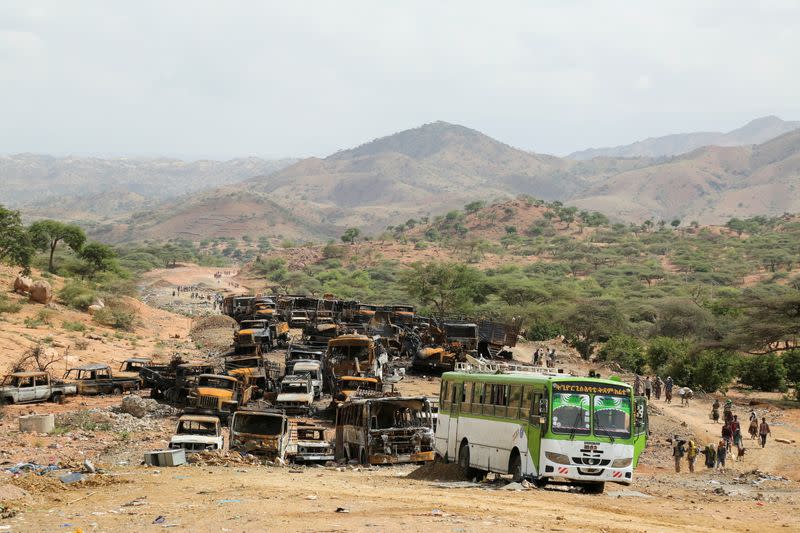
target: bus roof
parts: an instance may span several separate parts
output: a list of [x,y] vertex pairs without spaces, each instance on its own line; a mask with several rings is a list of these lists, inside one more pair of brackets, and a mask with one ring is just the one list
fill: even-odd
[[631,388],[630,384],[619,381],[586,377],[553,375],[520,372],[499,374],[491,373],[451,372],[442,373],[442,379],[445,380],[461,382],[465,381],[488,382],[506,384],[542,384],[558,382],[560,383],[579,382],[589,382],[596,383],[600,385],[609,385]]

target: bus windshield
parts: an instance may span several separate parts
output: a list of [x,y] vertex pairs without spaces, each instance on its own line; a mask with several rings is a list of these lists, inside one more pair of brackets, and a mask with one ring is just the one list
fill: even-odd
[[624,438],[630,437],[630,426],[631,406],[630,399],[626,397],[616,396],[595,395],[594,400],[594,435]]
[[589,395],[585,394],[557,393],[553,393],[552,408],[552,429],[553,433],[587,435],[590,433],[590,421],[589,414],[590,406]]

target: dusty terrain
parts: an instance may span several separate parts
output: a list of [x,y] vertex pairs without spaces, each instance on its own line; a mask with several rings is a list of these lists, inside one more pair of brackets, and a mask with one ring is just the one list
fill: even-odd
[[[800,499],[800,410],[784,408],[777,395],[748,396],[732,392],[739,417],[746,417],[753,399],[757,412],[771,420],[773,435],[764,450],[747,440],[748,451],[742,462],[729,462],[726,473],[699,466],[694,474],[673,472],[668,438],[676,433],[697,438],[701,444],[718,439],[720,426],[708,420],[711,398],[698,398],[689,407],[653,401],[650,418],[653,434],[631,487],[607,485],[605,495],[591,496],[557,487],[543,490],[503,490],[508,479],[492,479],[480,484],[458,481],[451,467],[425,467],[409,479],[416,466],[375,468],[264,466],[229,460],[225,466],[191,465],[175,468],[148,468],[140,465],[142,452],[165,447],[176,418],[162,415],[139,419],[117,412],[119,398],[72,398],[64,405],[8,406],[0,418],[0,469],[0,525],[11,531],[154,531],[168,526],[180,531],[349,531],[353,530],[414,531],[544,530],[557,531],[750,531],[763,530],[800,531],[795,515]],[[111,335],[78,355],[82,360],[121,360],[123,354],[151,355],[166,344],[198,355],[199,351],[187,341],[191,320],[141,303],[142,323],[135,348]],[[172,300],[172,285],[205,284],[215,289],[213,273],[190,267],[152,274],[146,286],[167,291],[158,298]],[[10,361],[28,334],[20,320],[36,312],[25,307],[0,324],[0,358]],[[49,435],[22,434],[17,431],[17,415],[33,412],[57,414],[57,431]],[[439,385],[436,377],[408,376],[398,385],[402,393],[435,394]],[[61,465],[64,469],[41,477],[29,472],[14,476],[5,469],[20,462]],[[83,470],[85,458],[103,473],[87,474],[83,482],[64,485],[58,478],[66,473]],[[576,373],[585,373],[589,367],[558,344],[561,365]],[[535,345],[527,343],[515,351],[518,359],[528,359]],[[50,336],[67,341],[70,335],[53,326]],[[58,309],[66,318],[89,321],[76,312]]]

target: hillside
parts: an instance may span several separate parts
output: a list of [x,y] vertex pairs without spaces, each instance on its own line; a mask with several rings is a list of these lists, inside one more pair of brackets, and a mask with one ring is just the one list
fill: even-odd
[[703,147],[691,153],[638,169],[623,172],[590,188],[583,193],[571,199],[570,203],[582,208],[598,210],[610,216],[627,220],[680,218],[708,223],[723,223],[730,218],[763,215],[775,216],[785,212],[800,212],[800,191],[797,186],[800,181],[800,130],[796,130],[760,145],[733,147]]
[[[516,149],[469,128],[442,122],[437,122],[375,140],[350,150],[338,152],[326,158],[308,158],[275,173],[250,179],[238,185],[237,189],[256,197],[267,198],[297,219],[282,221],[289,226],[279,231],[269,231],[267,235],[291,235],[298,238],[318,239],[322,236],[337,237],[345,227],[359,227],[369,233],[378,232],[394,221],[438,214],[476,199],[513,197],[521,193],[551,200],[573,197],[597,181],[614,175],[620,171],[638,168],[646,164],[647,160],[599,159],[589,162],[576,162]],[[195,233],[202,224],[181,227],[179,221],[184,218],[199,222],[229,203],[230,188],[220,188],[200,193],[186,202],[175,202],[140,218],[149,229],[147,236],[187,234]],[[220,226],[206,226],[204,237],[224,236]],[[202,212],[192,213],[194,207],[202,208]],[[171,222],[163,222],[166,215]]]
[[267,174],[293,163],[292,159],[272,160],[246,158],[227,161],[211,161],[205,160],[190,162],[164,158],[119,158],[105,159],[90,157],[55,157],[31,154],[0,156],[0,175],[3,179],[3,203],[21,210],[30,218],[49,217],[74,220],[97,221],[131,213],[136,210],[150,208],[157,202],[210,188],[238,182],[253,176]]
[[775,116],[768,116],[756,119],[741,127],[726,133],[720,132],[698,132],[675,134],[650,138],[627,145],[601,148],[593,148],[575,152],[567,156],[568,159],[586,160],[598,157],[654,157],[673,156],[687,153],[704,146],[739,146],[753,144],[760,144],[794,130],[800,128],[800,121],[785,121]]

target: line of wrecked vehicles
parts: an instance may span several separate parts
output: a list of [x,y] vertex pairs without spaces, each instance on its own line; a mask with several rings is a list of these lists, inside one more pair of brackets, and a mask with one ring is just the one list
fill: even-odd
[[[225,449],[225,426],[229,426],[227,448],[277,461],[309,462],[346,461],[368,464],[420,463],[433,460],[437,399],[422,397],[402,397],[393,390],[408,366],[421,371],[448,371],[468,356],[507,357],[506,348],[516,345],[518,325],[456,320],[440,322],[417,315],[412,305],[383,306],[301,296],[237,296],[224,299],[223,312],[238,321],[231,349],[215,361],[187,362],[175,357],[169,364],[155,364],[148,358],[126,359],[115,376],[107,365],[90,365],[70,370],[74,382],[50,382],[47,373],[8,376],[9,388],[26,389],[25,383],[43,387],[39,401],[61,401],[68,394],[115,394],[149,388],[151,397],[184,408],[169,446],[190,453]],[[277,348],[286,350],[282,364],[266,357]],[[303,328],[299,340],[290,340],[289,327]],[[18,393],[13,402],[27,401]],[[332,428],[321,419],[334,420]]]

